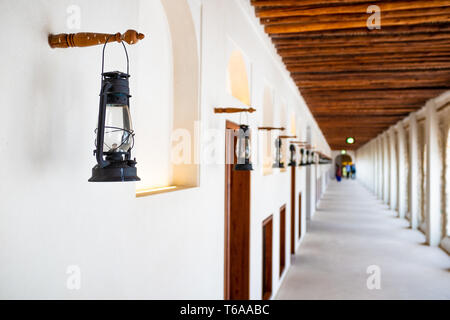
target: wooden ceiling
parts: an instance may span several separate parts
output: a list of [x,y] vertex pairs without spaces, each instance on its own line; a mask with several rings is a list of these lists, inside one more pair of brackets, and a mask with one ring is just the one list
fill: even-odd
[[[414,111],[422,107],[427,100],[450,88],[450,0],[441,1],[427,0],[391,1],[337,0],[251,0],[256,13],[284,62],[332,149],[356,149]],[[366,21],[371,15],[366,12],[369,5],[378,5],[381,10],[381,29],[368,30]],[[356,139],[355,145],[347,145],[345,141],[350,136]]]

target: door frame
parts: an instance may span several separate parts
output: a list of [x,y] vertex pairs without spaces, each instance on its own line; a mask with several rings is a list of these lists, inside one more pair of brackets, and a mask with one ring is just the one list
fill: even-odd
[[[262,222],[262,256],[262,300],[269,300],[273,293],[273,226],[274,228],[273,219],[273,213]],[[266,272],[267,270],[268,278],[267,277],[268,286],[267,291],[263,290],[265,289]],[[264,234],[267,227],[269,230],[270,234]],[[270,239],[269,243],[265,242],[268,237]],[[265,255],[268,254],[268,256]]]
[[[232,254],[237,255],[241,254],[246,256],[244,257],[247,267],[238,269],[243,272],[242,278],[247,279],[246,287],[239,299],[242,300],[248,300],[250,297],[250,224],[251,180],[251,176],[250,172],[242,171],[240,174],[246,175],[248,189],[247,191],[248,197],[243,201],[247,201],[248,209],[247,216],[241,215],[242,219],[246,219],[247,227],[246,233],[248,238],[247,243],[237,246],[239,251],[237,253],[231,250],[232,244],[231,234],[232,200],[232,192],[233,182],[232,184],[233,165],[236,161],[236,156],[234,151],[236,135],[231,134],[229,130],[239,130],[240,126],[233,122],[227,120],[225,128],[225,182],[225,203],[224,226],[224,300],[235,299],[232,295],[231,278]],[[232,156],[234,161],[230,162]],[[239,182],[237,187],[241,186]],[[233,140],[233,144],[229,143]]]
[[290,192],[291,204],[291,219],[290,246],[290,253],[291,255],[295,255],[295,223],[296,209],[295,211],[296,205],[295,206],[296,200],[296,191],[295,193],[296,187],[296,166],[291,166],[291,188]]

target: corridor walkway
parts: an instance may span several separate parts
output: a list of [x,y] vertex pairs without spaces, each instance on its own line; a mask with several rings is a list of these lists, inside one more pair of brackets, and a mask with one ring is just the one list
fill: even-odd
[[[425,237],[421,232],[408,229],[408,222],[395,217],[395,213],[357,182],[345,180],[339,184],[333,180],[321,201],[318,209],[308,227],[308,231],[296,255],[295,260],[278,292],[277,299],[450,299],[450,258],[443,250],[424,245]],[[365,271],[369,265],[378,265],[381,269],[381,290],[368,290],[366,283],[369,276]]]

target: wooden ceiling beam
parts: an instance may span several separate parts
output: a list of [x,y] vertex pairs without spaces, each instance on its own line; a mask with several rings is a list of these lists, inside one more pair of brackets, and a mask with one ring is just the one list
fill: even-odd
[[314,96],[312,97],[320,96],[325,98],[344,97],[351,97],[357,99],[365,99],[363,98],[371,99],[395,97],[399,98],[400,97],[411,98],[419,96],[420,97],[425,97],[429,96],[433,97],[438,95],[447,89],[446,87],[424,88],[414,87],[416,88],[392,89],[367,89],[361,90],[357,89],[345,90],[337,90],[323,89],[326,91],[322,92],[313,91],[303,88],[301,92],[303,96],[307,97]]
[[340,124],[350,122],[355,122],[362,123],[360,122],[373,123],[389,123],[399,120],[399,116],[379,116],[367,117],[363,115],[344,115],[338,114],[340,115],[330,115],[318,116],[317,118],[319,122],[332,122],[335,126],[339,122]]
[[377,79],[394,80],[398,79],[405,80],[420,80],[442,78],[450,82],[450,72],[447,70],[409,70],[404,72],[386,71],[360,72],[330,73],[291,73],[293,80],[321,80],[325,81],[336,80],[338,81],[343,80],[379,80]]
[[334,45],[339,46],[351,46],[361,44],[389,43],[394,42],[394,43],[401,42],[420,42],[434,40],[446,40],[450,39],[450,29],[449,31],[429,33],[424,32],[404,35],[403,34],[395,35],[397,34],[380,36],[351,36],[347,35],[343,36],[325,37],[295,37],[273,38],[272,41],[275,46],[279,46],[295,44],[305,47],[311,47],[330,46]]
[[[256,8],[270,7],[289,6],[316,6],[336,4],[348,4],[363,3],[367,3],[367,0],[251,0],[251,4]],[[370,2],[375,4],[380,1],[376,0],[372,1]]]
[[[334,6],[326,5],[315,8],[300,7],[296,6],[286,7],[280,7],[258,8],[255,9],[256,16],[261,18],[278,17],[284,17],[297,15],[308,16],[314,16],[327,14],[358,13],[366,14],[368,5],[366,4],[356,4],[354,5],[342,5]],[[405,1],[385,2],[381,2],[377,4],[380,8],[381,12],[404,10],[420,9],[438,7],[448,7],[450,5],[448,0],[424,0],[422,1]]]
[[437,55],[432,55],[426,56],[417,52],[417,54],[406,54],[403,56],[395,56],[395,54],[389,55],[369,55],[349,56],[345,55],[341,56],[332,56],[313,58],[315,57],[306,57],[302,59],[295,57],[286,58],[284,59],[286,67],[305,66],[311,66],[322,64],[328,64],[332,65],[341,64],[353,64],[358,63],[362,64],[366,63],[404,63],[408,62],[412,63],[417,62],[444,62],[450,60],[450,54],[440,53]]
[[[312,86],[303,88],[299,87],[301,93],[306,91],[315,93],[320,94],[324,94],[330,91],[340,90],[345,91],[349,91],[353,90],[358,91],[379,90],[380,91],[393,89],[398,90],[406,90],[411,88],[407,86],[400,86],[390,87],[386,85],[384,86],[380,85],[371,87],[362,86],[358,86],[350,85],[352,86],[330,87],[318,85]],[[450,84],[441,85],[443,84],[438,85],[428,84],[421,86],[417,84],[413,87],[417,87],[421,89],[427,88],[431,89],[439,87],[440,88],[444,88],[442,92],[446,91],[450,89]],[[435,96],[430,96],[427,98],[432,98]]]
[[377,109],[384,110],[394,110],[398,108],[401,108],[413,110],[421,107],[426,103],[422,102],[414,102],[416,103],[408,102],[402,103],[394,100],[385,102],[383,101],[370,101],[366,102],[364,101],[346,100],[340,100],[341,104],[334,104],[326,102],[310,100],[309,99],[306,101],[308,105],[311,105],[310,109],[313,111],[321,108],[325,108],[331,111],[336,109],[340,110],[351,109],[357,109],[366,110],[368,109],[373,110]]
[[400,95],[396,98],[382,99],[382,97],[378,98],[353,99],[349,98],[341,98],[331,99],[327,97],[323,98],[319,97],[307,97],[303,96],[307,103],[315,104],[313,106],[328,106],[332,107],[335,106],[337,107],[346,106],[350,104],[355,106],[374,105],[381,107],[393,108],[401,105],[413,107],[418,105],[421,99],[416,97],[412,98],[402,98]]
[[[260,19],[261,23],[266,26],[281,25],[302,24],[330,23],[357,21],[362,22],[367,26],[366,22],[368,17],[367,12],[362,13],[347,13],[341,14],[310,16],[293,16],[273,18],[264,18]],[[429,8],[423,9],[405,10],[382,12],[382,24],[385,25],[385,20],[394,19],[409,19],[413,17],[434,16],[450,14],[450,7],[441,7],[437,8]]]
[[311,105],[311,111],[318,107],[335,108],[363,108],[365,109],[370,108],[387,109],[385,110],[394,109],[399,107],[408,108],[415,108],[420,107],[424,105],[423,99],[417,99],[405,101],[400,97],[399,99],[381,100],[383,99],[375,100],[350,100],[352,99],[344,100],[342,99],[333,101],[329,100],[309,99],[310,98],[305,99],[307,104]]
[[277,49],[278,53],[285,58],[292,57],[315,56],[317,59],[321,56],[326,56],[369,54],[380,54],[387,55],[390,53],[394,53],[398,54],[403,52],[410,53],[428,53],[431,51],[434,53],[441,52],[450,55],[450,43],[447,41],[441,43],[429,44],[419,44],[412,45],[407,43],[403,44],[377,45],[355,46],[349,47],[329,47],[307,48],[297,48]]
[[313,112],[321,110],[326,110],[330,112],[334,110],[349,110],[351,109],[356,110],[360,110],[363,112],[370,110],[384,110],[387,112],[398,110],[400,107],[404,110],[414,110],[423,106],[423,103],[409,104],[400,104],[402,103],[384,105],[369,103],[357,103],[347,102],[343,101],[343,103],[337,105],[314,102],[315,103],[310,103],[311,107],[311,111]]
[[[304,23],[295,23],[283,25],[273,25],[265,26],[265,31],[269,34],[297,33],[315,31],[360,28],[367,28],[367,21],[362,19],[357,21],[342,21],[302,24]],[[427,23],[450,22],[450,14],[441,14],[443,15],[413,17],[382,19],[382,26],[397,26],[414,25]]]
[[376,29],[370,30],[366,28],[356,29],[328,30],[319,32],[315,31],[311,32],[286,34],[286,33],[274,34],[270,34],[271,39],[290,38],[294,37],[300,39],[323,39],[339,37],[356,37],[360,36],[364,37],[373,38],[387,36],[412,35],[410,34],[424,33],[449,32],[450,28],[450,23],[428,23],[428,24],[401,26],[385,26],[380,29]]
[[438,85],[441,86],[447,85],[447,88],[450,89],[450,85],[448,80],[435,79],[423,80],[409,79],[409,81],[391,80],[384,80],[382,79],[377,81],[369,81],[371,80],[361,81],[357,80],[349,81],[344,80],[340,81],[310,81],[296,81],[297,86],[302,88],[306,88],[311,90],[336,89],[348,90],[351,89],[371,89],[375,88],[380,89],[387,89],[392,88],[399,89],[417,86],[424,87],[434,87]]
[[275,43],[275,47],[277,50],[282,49],[304,49],[327,48],[335,48],[337,49],[351,47],[349,48],[365,46],[383,48],[381,47],[403,46],[407,45],[412,46],[419,46],[419,47],[427,45],[432,46],[439,46],[450,43],[450,36],[445,36],[445,38],[433,39],[423,39],[419,41],[408,41],[374,42],[351,42],[347,41],[331,43],[322,40],[320,44],[306,45],[301,41],[297,41],[289,43],[279,45]]
[[315,73],[332,73],[331,69],[336,72],[355,72],[362,71],[360,72],[369,71],[394,71],[401,72],[411,70],[429,70],[450,69],[450,56],[447,61],[426,61],[416,60],[400,62],[394,62],[356,63],[348,62],[344,63],[308,64],[303,65],[287,66],[288,71],[292,74]]
[[357,109],[334,109],[330,110],[327,108],[315,108],[311,111],[314,116],[325,116],[331,113],[341,113],[348,115],[356,114],[361,115],[367,116],[378,115],[393,115],[406,116],[410,113],[417,109],[400,108],[388,110],[384,109],[370,109],[368,110],[356,108]]
[[[324,127],[322,131],[327,134],[338,134],[342,133],[344,134],[351,133],[355,133],[359,135],[363,135],[365,134],[369,135],[369,136],[374,134],[375,133],[380,131],[380,127],[367,127],[365,131],[363,128],[351,128],[337,127],[333,128],[329,127]],[[339,139],[339,137],[336,138]]]
[[435,52],[431,51],[425,52],[407,52],[397,53],[393,52],[389,53],[385,53],[381,52],[377,53],[366,53],[354,54],[356,53],[325,55],[327,56],[314,55],[298,56],[282,57],[283,62],[287,65],[302,63],[334,62],[342,61],[353,62],[365,62],[378,61],[381,59],[386,59],[386,61],[400,61],[417,58],[421,59],[440,58],[449,58],[449,52]]

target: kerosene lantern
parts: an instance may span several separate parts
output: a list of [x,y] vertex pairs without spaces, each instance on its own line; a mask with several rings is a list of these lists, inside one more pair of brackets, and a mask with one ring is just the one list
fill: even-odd
[[104,54],[106,45],[108,42],[107,40],[103,48],[102,61],[102,72],[98,124],[96,131],[96,148],[94,151],[97,161],[97,165],[92,169],[92,177],[88,180],[91,182],[114,182],[137,181],[141,180],[137,175],[136,163],[135,159],[131,159],[131,150],[134,144],[134,133],[131,120],[129,98],[131,97],[129,93],[129,62],[125,44],[122,42],[127,58],[127,73],[116,71],[104,73]]
[[315,153],[313,152],[310,153],[310,158],[309,165],[315,164]]
[[304,148],[301,148],[299,151],[300,153],[299,166],[304,166],[305,164],[304,165],[304,160],[305,156],[304,155],[305,151]]
[[305,151],[305,156],[304,165],[306,166],[310,165],[310,151],[308,150]]
[[294,144],[290,144],[289,151],[290,149],[290,161],[288,165],[289,166],[296,166],[296,149]]
[[234,169],[238,171],[249,171],[253,170],[251,159],[250,133],[249,125],[241,124],[238,131],[237,142],[236,150],[237,162]]
[[283,168],[285,167],[283,162],[281,162],[282,143],[282,140],[279,136],[275,141],[275,146],[276,150],[275,155],[275,160],[273,166],[273,168]]

